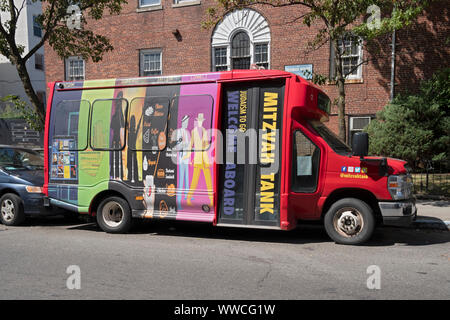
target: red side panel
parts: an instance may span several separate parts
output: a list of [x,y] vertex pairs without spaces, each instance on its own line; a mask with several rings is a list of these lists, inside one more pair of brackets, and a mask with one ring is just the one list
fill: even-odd
[[49,164],[48,166],[49,160],[48,158],[49,154],[49,147],[48,143],[49,133],[49,128],[51,108],[55,86],[56,82],[51,82],[46,86],[48,86],[50,93],[47,101],[46,114],[45,124],[44,145],[44,181],[43,192],[47,197],[48,195],[49,172]]
[[[216,204],[214,207],[214,213],[213,226],[217,225],[218,221],[219,209],[219,193],[221,189],[219,185],[219,181],[218,177],[219,171],[219,166],[217,163],[217,157],[218,150],[219,145],[216,137],[215,142],[214,151],[215,149],[214,160],[214,164],[216,168],[215,170],[216,174],[214,174],[213,179],[213,184],[215,192],[214,195],[214,203]],[[218,129],[220,121],[220,117],[222,113],[222,84],[219,82],[217,90],[217,98],[215,104],[216,110],[213,128]]]
[[282,146],[281,163],[281,180],[280,184],[281,188],[280,192],[281,196],[280,201],[280,228],[283,230],[288,230],[294,228],[296,224],[296,220],[291,216],[289,216],[288,204],[289,196],[289,177],[290,171],[289,171],[291,159],[289,151],[289,147],[291,144],[291,117],[290,113],[291,107],[289,104],[290,100],[289,98],[290,94],[291,82],[295,81],[295,77],[286,79],[284,102],[283,123],[282,127],[283,131],[281,134],[282,141],[281,146]]

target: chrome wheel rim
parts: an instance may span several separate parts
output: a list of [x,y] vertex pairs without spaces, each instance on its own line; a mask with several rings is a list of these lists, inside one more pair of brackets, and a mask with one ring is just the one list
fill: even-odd
[[334,217],[333,222],[334,227],[337,232],[341,235],[347,238],[351,238],[357,236],[363,229],[364,225],[364,221],[362,215],[360,211],[354,208],[350,207],[346,207],[337,211]]
[[124,211],[122,207],[118,202],[112,201],[110,202],[109,202],[104,206],[102,210],[102,214],[103,220],[107,226],[113,228],[117,227],[123,222],[124,216]]
[[15,211],[14,203],[9,199],[6,199],[2,202],[1,207],[1,213],[4,220],[4,221],[9,222],[14,219]]

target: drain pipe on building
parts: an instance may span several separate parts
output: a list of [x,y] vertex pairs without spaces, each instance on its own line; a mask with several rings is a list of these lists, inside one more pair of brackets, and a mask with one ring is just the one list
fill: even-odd
[[[396,31],[395,27],[392,34],[391,53],[391,71],[390,92],[390,102],[392,102],[394,98],[395,94],[395,77],[396,57]],[[396,7],[394,4],[393,15],[395,14]]]
[[390,102],[392,102],[394,98],[395,92],[395,77],[396,57],[396,30],[394,29],[392,34],[391,55],[391,71],[390,90]]

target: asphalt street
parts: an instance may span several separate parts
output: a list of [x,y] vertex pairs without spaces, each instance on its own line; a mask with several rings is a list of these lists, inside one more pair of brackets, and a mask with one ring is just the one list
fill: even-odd
[[[331,242],[321,226],[305,226],[290,232],[231,228],[216,228],[206,225],[163,221],[139,224],[131,234],[119,235],[105,234],[95,224],[55,217],[49,218],[30,219],[22,227],[6,227],[0,224],[0,299],[246,299],[450,299],[450,231],[394,228],[379,228],[370,242],[362,246],[343,246]],[[72,275],[69,266],[79,267],[81,289],[68,289],[68,280]],[[376,266],[379,271],[379,289],[368,289],[367,282],[372,275],[368,266]]]

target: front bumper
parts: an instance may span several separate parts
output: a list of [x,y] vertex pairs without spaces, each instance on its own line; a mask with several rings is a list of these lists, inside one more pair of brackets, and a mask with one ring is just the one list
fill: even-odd
[[410,226],[417,216],[417,210],[414,199],[407,201],[383,202],[379,202],[380,211],[382,216],[384,225],[395,226]]

